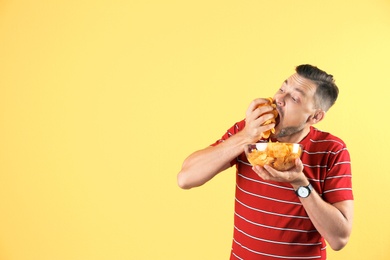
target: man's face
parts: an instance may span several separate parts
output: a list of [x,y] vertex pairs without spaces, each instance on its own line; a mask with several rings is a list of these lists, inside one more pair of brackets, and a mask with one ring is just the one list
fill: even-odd
[[309,125],[310,127],[309,120],[313,116],[315,111],[314,100],[314,96],[316,89],[316,85],[310,80],[306,79],[295,73],[286,80],[285,80],[280,88],[274,96],[274,99],[276,103],[279,114],[279,122],[275,129],[275,137],[287,137],[304,131],[308,131]]

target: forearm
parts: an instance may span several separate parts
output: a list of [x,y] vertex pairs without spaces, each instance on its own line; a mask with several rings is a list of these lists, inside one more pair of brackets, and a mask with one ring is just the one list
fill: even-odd
[[184,189],[188,189],[202,185],[211,179],[216,175],[229,167],[231,161],[244,151],[244,145],[250,142],[242,133],[237,133],[237,134],[229,138],[222,143],[216,146],[211,146],[191,154],[184,162],[181,170],[178,175],[178,185]]
[[[305,198],[300,198],[300,200],[314,226],[334,250],[340,250],[345,246],[349,239],[352,230],[353,212],[353,200],[347,200],[332,204],[327,203],[314,189],[309,196]],[[302,171],[303,169],[303,165],[301,160],[297,158],[295,167],[289,171],[281,172],[274,169],[267,165],[263,167],[256,166],[252,168],[259,176],[265,180],[284,182],[289,182],[295,191],[301,186],[307,186],[309,181]]]
[[[315,227],[328,243],[333,250],[341,250],[347,243],[351,234],[352,224],[353,201],[344,201],[333,205],[326,202],[321,198],[317,192],[313,190],[308,198],[300,198],[302,204]],[[294,187],[295,190],[298,187]]]

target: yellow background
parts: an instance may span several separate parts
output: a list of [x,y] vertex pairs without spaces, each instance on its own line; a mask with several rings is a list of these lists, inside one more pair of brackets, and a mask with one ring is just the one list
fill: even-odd
[[253,98],[272,96],[284,79],[294,72],[294,66],[304,63],[316,65],[334,75],[340,88],[339,100],[318,128],[334,133],[347,143],[353,162],[353,179],[356,209],[353,232],[349,244],[339,253],[328,248],[329,259],[390,259],[389,155],[390,63],[390,2],[385,0],[340,1],[286,0],[272,1],[258,0],[144,1],[94,0],[21,1],[1,0],[0,5],[0,260],[14,260],[187,259],[227,259],[230,251],[233,227],[234,170],[230,169],[202,187],[188,191],[180,190],[176,184],[176,176],[186,155],[214,142],[235,122],[244,118],[246,108]]

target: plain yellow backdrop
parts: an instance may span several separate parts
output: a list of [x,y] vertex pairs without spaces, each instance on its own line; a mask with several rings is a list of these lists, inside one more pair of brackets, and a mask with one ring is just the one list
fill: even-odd
[[353,232],[349,244],[340,252],[328,251],[329,259],[390,259],[389,221],[390,143],[388,135],[390,102],[390,2],[386,0],[341,1],[285,0],[276,1],[254,0],[235,1],[223,0],[177,1],[61,0],[24,1],[2,0],[0,4],[0,260],[71,260],[228,259],[233,232],[234,170],[229,169],[202,187],[188,191],[180,190],[176,184],[176,175],[187,155],[214,142],[235,122],[244,118],[246,108],[253,98],[272,96],[284,79],[294,72],[294,66],[304,63],[316,65],[334,75],[340,88],[340,98],[318,127],[342,138],[347,144],[352,158],[355,201],[355,216]]

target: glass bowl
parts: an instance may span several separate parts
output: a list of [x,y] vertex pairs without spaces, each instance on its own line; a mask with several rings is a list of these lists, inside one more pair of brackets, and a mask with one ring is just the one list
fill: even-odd
[[295,143],[269,142],[263,142],[259,143],[250,144],[245,146],[245,153],[248,160],[252,166],[258,165],[261,166],[268,165],[279,171],[285,171],[293,167],[295,163],[296,158],[300,158],[302,151],[302,145]]

